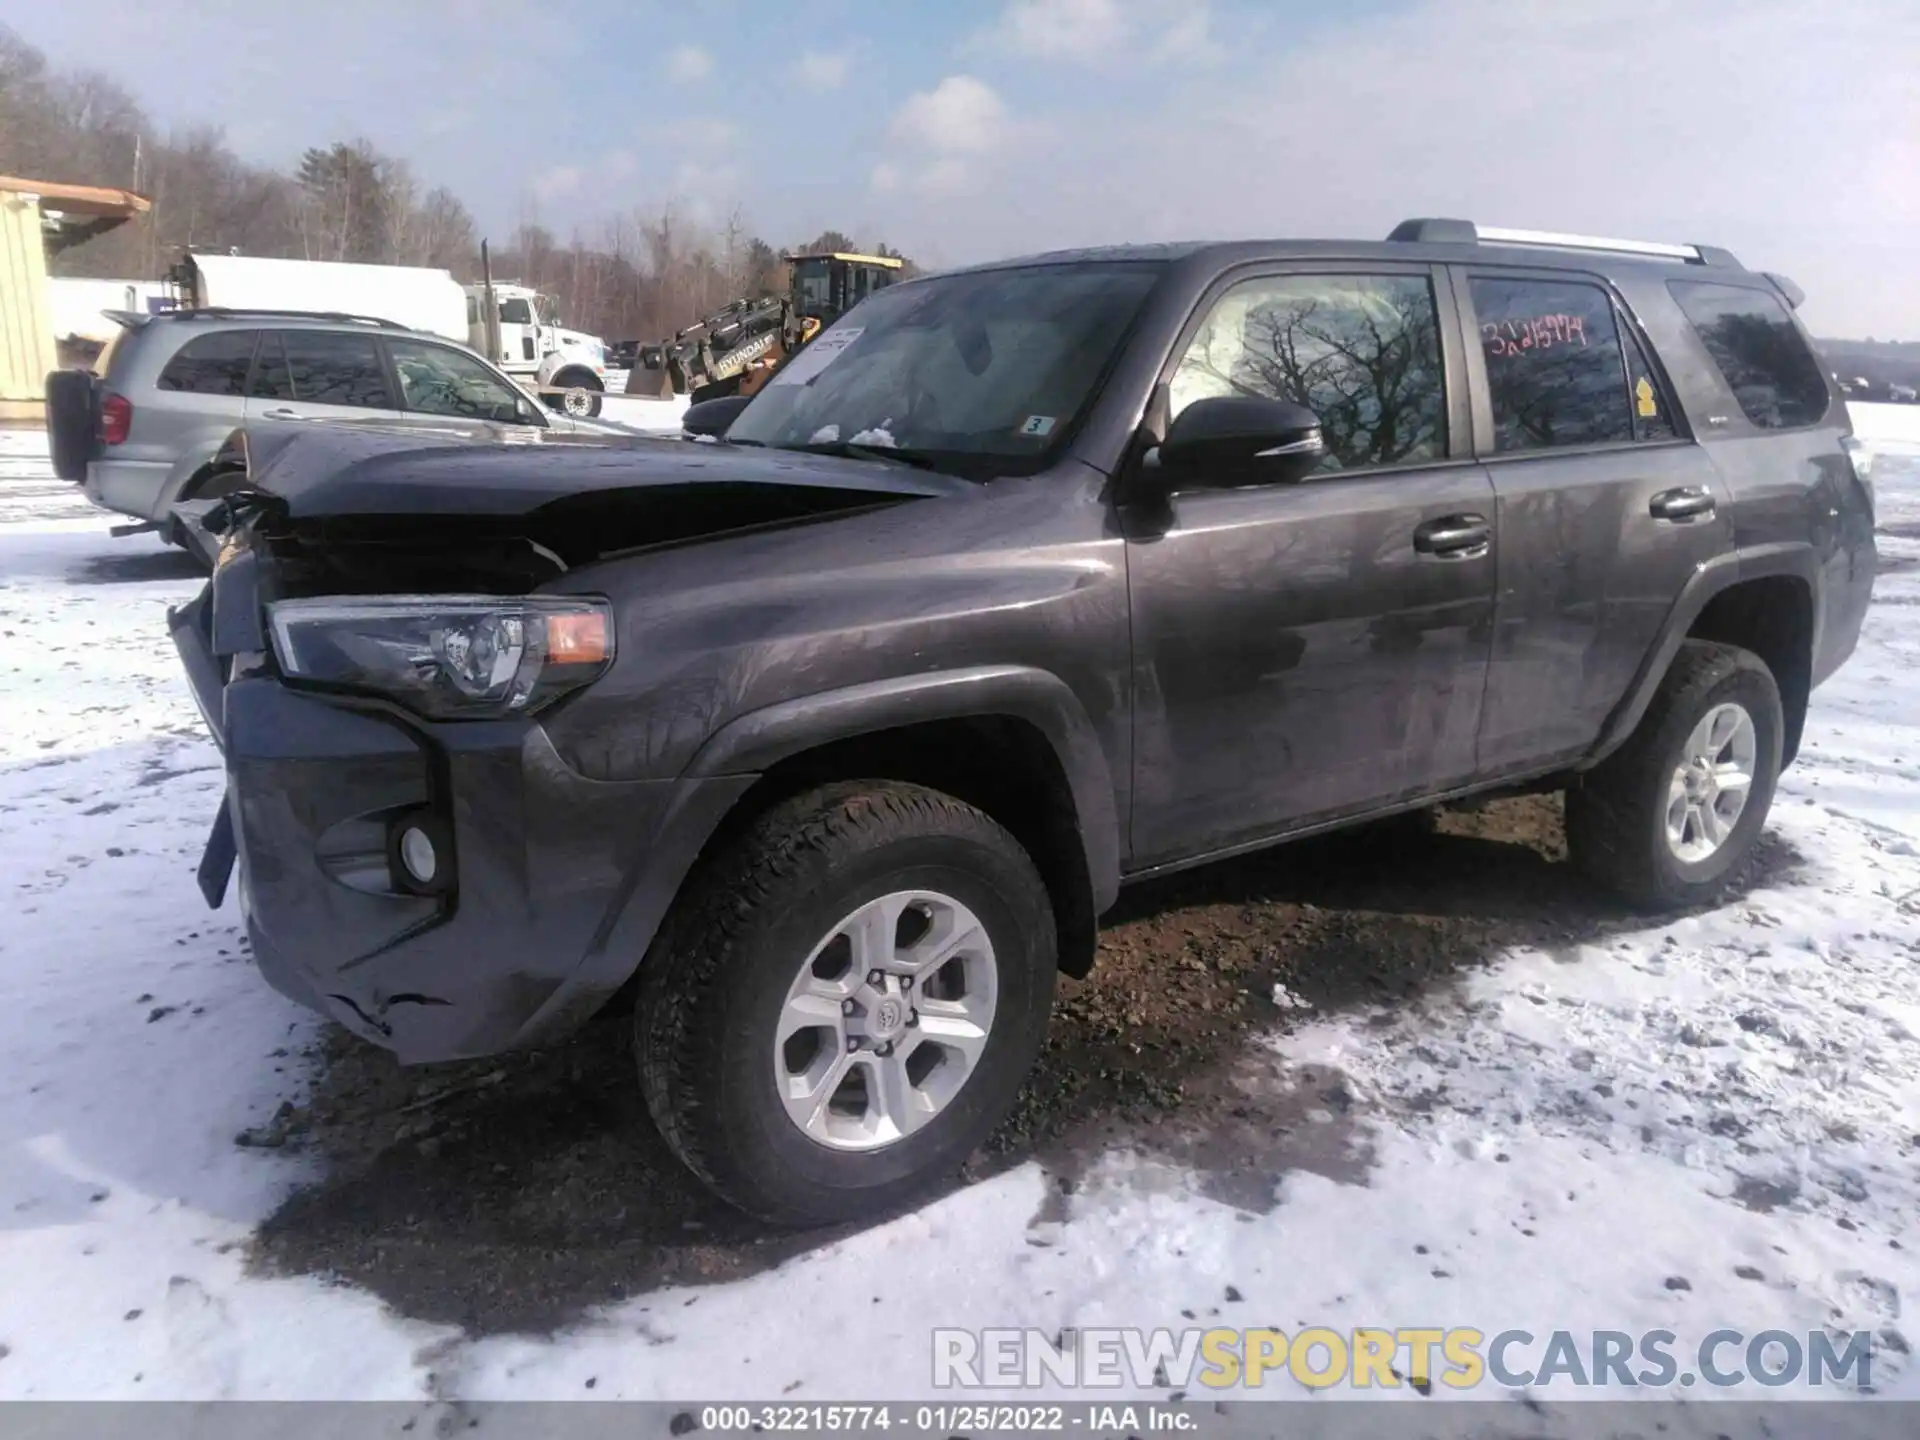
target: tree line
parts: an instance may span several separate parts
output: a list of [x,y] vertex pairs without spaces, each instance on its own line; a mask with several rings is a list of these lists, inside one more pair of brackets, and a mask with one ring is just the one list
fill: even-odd
[[[150,214],[54,257],[55,274],[142,280],[159,279],[188,251],[446,268],[463,282],[481,278],[479,228],[467,205],[447,187],[425,184],[404,160],[383,154],[363,138],[308,148],[290,171],[240,160],[215,127],[199,126],[160,136],[129,90],[98,72],[57,70],[17,33],[0,23],[0,171],[46,180],[129,189],[152,201]],[[655,209],[635,209],[563,239],[531,219],[487,244],[493,279],[528,284],[554,296],[567,325],[609,338],[661,338],[736,298],[779,291],[787,282],[779,250],[751,231],[739,210],[718,226],[697,225],[671,204]],[[792,248],[860,250],[850,237],[831,229]],[[898,254],[879,243],[873,253]]]

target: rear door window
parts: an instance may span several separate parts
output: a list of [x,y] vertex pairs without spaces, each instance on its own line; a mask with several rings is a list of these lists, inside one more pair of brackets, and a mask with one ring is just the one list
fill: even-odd
[[280,332],[270,331],[263,334],[249,392],[250,398],[290,401],[294,398],[291,375],[287,362],[284,344]]
[[241,398],[246,395],[248,377],[259,332],[245,330],[212,333],[194,337],[168,361],[157,380],[156,387],[162,391]]
[[369,335],[310,330],[292,330],[281,332],[294,402],[369,409],[397,409],[375,338]]
[[1668,287],[1729,386],[1749,422],[1765,430],[1811,426],[1824,418],[1830,403],[1828,387],[1818,363],[1783,305],[1769,293],[1743,287],[1695,281],[1670,281]]
[[1522,277],[1476,275],[1469,280],[1493,412],[1497,454],[1633,442],[1636,432],[1625,359],[1611,298],[1605,290],[1591,283]]

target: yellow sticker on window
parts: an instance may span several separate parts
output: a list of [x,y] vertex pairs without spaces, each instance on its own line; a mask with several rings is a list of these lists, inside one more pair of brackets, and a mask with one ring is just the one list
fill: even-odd
[[1648,378],[1642,376],[1635,386],[1635,393],[1637,412],[1642,417],[1655,417],[1658,412],[1655,392]]

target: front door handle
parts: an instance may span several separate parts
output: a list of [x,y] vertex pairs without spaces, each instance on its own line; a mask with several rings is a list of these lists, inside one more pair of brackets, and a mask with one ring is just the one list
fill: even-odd
[[262,418],[294,420],[304,418],[299,412],[286,408],[265,409],[262,413]]
[[1684,487],[1661,492],[1653,497],[1649,504],[1649,512],[1655,519],[1684,523],[1711,516],[1716,508],[1714,498],[1707,490],[1691,487]]
[[1477,514],[1458,514],[1434,519],[1419,526],[1414,532],[1413,543],[1416,552],[1444,559],[1468,559],[1483,556],[1489,551],[1492,534],[1491,526],[1485,517]]

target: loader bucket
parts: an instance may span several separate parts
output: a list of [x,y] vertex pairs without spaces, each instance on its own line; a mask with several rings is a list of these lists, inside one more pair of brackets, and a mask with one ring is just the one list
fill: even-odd
[[651,369],[637,363],[630,370],[627,377],[624,393],[628,395],[669,400],[676,397],[670,370],[663,366],[657,369]]

